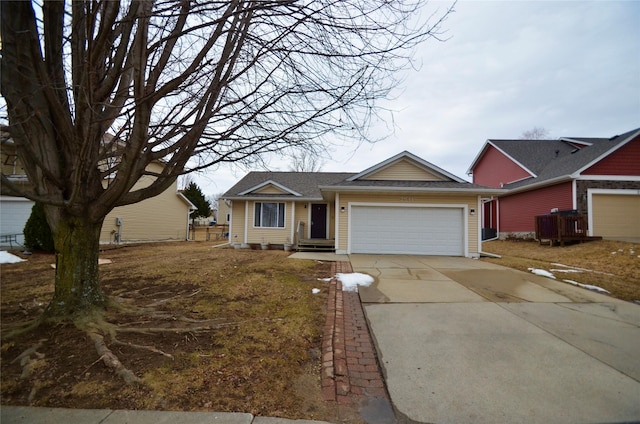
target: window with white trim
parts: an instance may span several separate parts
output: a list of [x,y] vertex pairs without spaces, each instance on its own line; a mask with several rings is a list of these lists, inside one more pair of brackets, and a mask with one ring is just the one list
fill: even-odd
[[265,202],[255,202],[254,227],[273,228],[284,228],[285,224],[285,203]]

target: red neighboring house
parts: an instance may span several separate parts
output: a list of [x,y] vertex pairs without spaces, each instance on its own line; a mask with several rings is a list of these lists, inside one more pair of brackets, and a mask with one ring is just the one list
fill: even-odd
[[470,166],[468,173],[473,175],[473,184],[506,189],[507,193],[498,197],[483,199],[482,218],[483,228],[482,233],[483,239],[514,237],[533,238],[535,231],[535,216],[556,212],[570,211],[588,216],[589,236],[601,236],[607,239],[635,239],[640,241],[640,128],[609,138],[571,138],[565,137],[555,140],[488,140]]

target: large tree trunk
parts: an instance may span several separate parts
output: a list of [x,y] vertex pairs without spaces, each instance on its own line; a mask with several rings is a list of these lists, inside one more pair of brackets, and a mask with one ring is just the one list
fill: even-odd
[[54,296],[46,311],[49,318],[56,318],[71,319],[95,309],[105,307],[106,297],[100,288],[98,264],[100,233],[103,221],[95,222],[85,217],[80,217],[61,212],[55,219],[49,219],[51,225],[52,221],[58,221],[52,226],[56,255],[55,288]]

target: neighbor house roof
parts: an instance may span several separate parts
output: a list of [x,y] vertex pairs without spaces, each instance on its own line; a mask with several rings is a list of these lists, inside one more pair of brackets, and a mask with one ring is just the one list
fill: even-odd
[[[483,148],[470,167],[468,172],[472,172],[477,163],[488,148],[492,146],[500,151],[530,174],[531,178],[527,178],[508,184],[503,185],[505,189],[513,190],[533,185],[554,183],[575,178],[584,170],[621,147],[640,134],[640,128],[609,138],[564,137],[556,140],[488,140]],[[582,146],[577,148],[576,144]]]

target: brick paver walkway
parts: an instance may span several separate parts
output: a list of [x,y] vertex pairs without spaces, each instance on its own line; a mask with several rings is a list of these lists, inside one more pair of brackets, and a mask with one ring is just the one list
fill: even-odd
[[[325,399],[329,401],[336,401],[340,404],[359,404],[371,397],[389,399],[362,307],[358,293],[354,292],[343,292],[341,283],[334,278],[330,284],[327,308],[327,316],[324,329],[322,386]],[[353,272],[349,262],[335,262],[332,266],[332,274]]]

